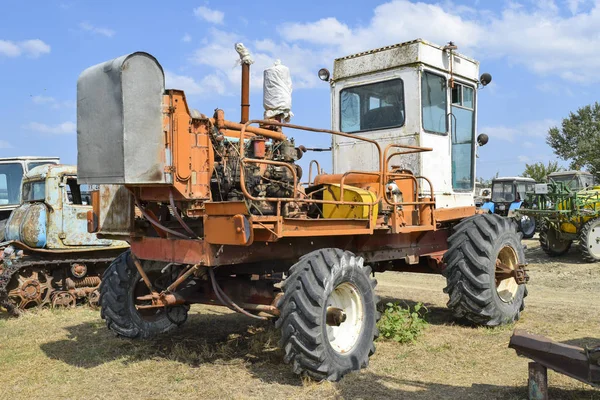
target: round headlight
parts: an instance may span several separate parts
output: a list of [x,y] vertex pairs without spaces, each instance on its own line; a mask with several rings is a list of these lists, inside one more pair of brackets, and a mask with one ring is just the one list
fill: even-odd
[[323,81],[328,81],[330,77],[330,72],[325,68],[323,68],[318,71],[318,77]]

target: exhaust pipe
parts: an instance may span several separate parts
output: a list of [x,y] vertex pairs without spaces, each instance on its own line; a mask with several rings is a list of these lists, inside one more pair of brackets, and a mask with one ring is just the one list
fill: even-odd
[[250,66],[254,61],[251,56],[250,52],[245,47],[242,43],[235,43],[235,49],[238,53],[240,57],[239,61],[242,67],[241,84],[241,123],[244,124],[249,121],[249,111],[250,105],[249,101],[250,83]]

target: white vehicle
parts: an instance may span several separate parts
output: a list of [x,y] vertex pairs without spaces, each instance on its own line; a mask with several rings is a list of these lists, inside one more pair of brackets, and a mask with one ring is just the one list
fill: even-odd
[[[431,180],[438,208],[473,206],[475,190],[475,155],[477,142],[487,143],[487,135],[476,136],[477,116],[477,87],[491,82],[491,75],[485,74],[479,79],[479,62],[453,51],[457,48],[451,43],[443,47],[419,39],[412,41],[336,59],[331,83],[332,97],[332,129],[368,138],[378,142],[382,150],[390,143],[435,148],[436,152],[412,152],[408,149],[397,149],[399,154],[390,158],[389,165],[409,170],[417,176],[425,176]],[[335,135],[332,141],[333,173],[351,170],[376,170],[380,167],[377,153],[369,143]],[[423,187],[420,194],[426,196],[428,187]]]

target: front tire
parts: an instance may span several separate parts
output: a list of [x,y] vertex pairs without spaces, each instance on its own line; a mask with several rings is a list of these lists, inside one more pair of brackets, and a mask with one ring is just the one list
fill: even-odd
[[448,306],[456,318],[465,319],[477,325],[494,326],[506,324],[518,320],[520,313],[524,308],[524,297],[528,294],[525,285],[518,285],[514,277],[506,278],[497,273],[497,263],[501,263],[513,270],[526,261],[520,240],[520,236],[512,219],[502,217],[492,214],[483,214],[468,218],[456,225],[453,234],[448,238],[449,248],[443,257],[447,265],[443,273],[447,280],[447,285],[443,292],[449,294]]
[[374,339],[379,335],[376,325],[379,315],[376,308],[378,299],[374,292],[377,280],[371,279],[371,268],[363,265],[363,259],[341,249],[322,249],[310,253],[304,256],[290,268],[289,275],[282,287],[284,294],[278,304],[281,314],[275,326],[282,331],[281,346],[285,351],[284,362],[292,365],[295,373],[300,374],[304,373],[317,380],[339,381],[346,373],[367,367],[369,358],[375,351]]
[[[142,281],[140,275],[131,259],[130,249],[116,258],[104,273],[100,287],[100,297],[101,317],[106,321],[107,327],[118,335],[129,338],[147,338],[168,332],[187,320],[187,308],[181,306],[139,311],[136,306],[136,297],[150,293]],[[144,270],[152,279],[152,272],[160,273],[161,264],[141,261],[145,266]]]
[[586,222],[581,231],[579,237],[579,248],[585,260],[589,262],[596,262],[600,261],[600,217]]
[[531,239],[535,235],[536,229],[536,220],[530,216],[522,215],[518,222],[523,239]]

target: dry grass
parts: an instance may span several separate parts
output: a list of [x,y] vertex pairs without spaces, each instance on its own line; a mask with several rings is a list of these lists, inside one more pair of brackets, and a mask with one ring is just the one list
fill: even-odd
[[[186,324],[172,335],[146,342],[117,339],[106,329],[97,312],[83,308],[72,311],[45,311],[29,314],[18,320],[0,318],[0,399],[49,398],[257,398],[448,399],[526,399],[527,361],[506,347],[514,326],[491,329],[467,327],[455,324],[444,306],[447,299],[442,292],[444,281],[440,276],[386,273],[379,276],[378,294],[387,299],[409,303],[424,302],[429,310],[427,318],[430,324],[416,343],[403,345],[389,341],[379,341],[369,369],[346,376],[340,383],[317,383],[300,379],[282,361],[282,354],[277,345],[278,335],[270,323],[256,324],[247,318],[219,308],[195,306]],[[600,283],[600,264],[580,264],[575,253],[560,263],[547,263],[548,259],[529,240],[530,282],[526,312],[517,326],[564,342],[593,345],[600,343],[600,301],[597,294]],[[572,379],[550,372],[551,399],[600,399],[599,392]]]

